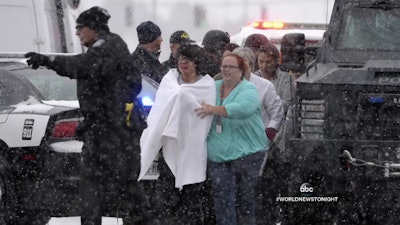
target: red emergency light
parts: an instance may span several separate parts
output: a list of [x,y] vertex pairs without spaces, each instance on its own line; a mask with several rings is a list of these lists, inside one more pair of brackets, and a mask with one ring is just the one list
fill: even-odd
[[250,24],[253,28],[260,29],[282,29],[284,27],[284,23],[279,21],[255,21]]

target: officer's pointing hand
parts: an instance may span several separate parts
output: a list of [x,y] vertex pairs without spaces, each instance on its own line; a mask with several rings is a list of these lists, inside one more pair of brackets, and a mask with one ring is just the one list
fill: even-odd
[[28,58],[27,63],[30,67],[31,65],[33,69],[37,69],[40,66],[45,66],[49,65],[50,60],[49,57],[35,52],[30,52],[25,54],[25,57]]

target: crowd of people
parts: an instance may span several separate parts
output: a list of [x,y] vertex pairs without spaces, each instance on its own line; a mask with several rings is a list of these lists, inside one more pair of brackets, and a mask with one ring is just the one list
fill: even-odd
[[[239,224],[254,225],[259,223],[258,215],[270,213],[259,206],[275,193],[261,190],[270,188],[262,182],[279,179],[275,177],[265,177],[266,171],[274,170],[270,155],[282,125],[289,105],[294,101],[294,82],[292,76],[279,70],[279,50],[264,36],[259,34],[248,37],[243,47],[230,42],[229,34],[220,30],[211,30],[204,35],[202,46],[197,46],[185,30],[178,30],[171,35],[169,40],[171,55],[165,62],[160,62],[159,55],[163,39],[160,27],[151,21],[145,21],[136,27],[139,43],[134,52],[130,53],[125,42],[116,34],[110,32],[107,24],[110,16],[106,10],[100,7],[93,7],[81,13],[76,21],[76,34],[87,48],[87,52],[71,56],[47,56],[33,52],[27,53],[28,63],[34,69],[43,66],[56,71],[59,75],[77,79],[78,97],[84,119],[77,129],[77,137],[83,141],[80,187],[82,203],[81,225],[101,225],[101,217],[109,199],[118,200],[124,224],[179,224],[190,225],[211,224],[205,217],[205,204],[212,208],[216,225],[234,225]],[[141,75],[149,77],[160,83],[154,104],[146,121],[137,119],[135,124],[126,124],[127,104],[133,103],[132,117],[141,117],[136,98],[141,90]],[[155,158],[159,163],[160,174],[154,193],[149,194],[141,184],[141,180]],[[277,222],[272,217],[267,220],[272,224]],[[114,193],[111,197],[104,193]]]

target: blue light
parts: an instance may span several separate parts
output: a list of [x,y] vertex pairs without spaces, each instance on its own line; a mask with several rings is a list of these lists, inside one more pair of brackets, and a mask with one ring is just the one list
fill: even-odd
[[142,102],[143,106],[152,106],[154,105],[154,101],[149,97],[148,96],[144,96],[143,98],[142,96]]
[[372,96],[368,98],[368,102],[373,103],[383,103],[385,102],[385,98],[383,97],[376,97]]

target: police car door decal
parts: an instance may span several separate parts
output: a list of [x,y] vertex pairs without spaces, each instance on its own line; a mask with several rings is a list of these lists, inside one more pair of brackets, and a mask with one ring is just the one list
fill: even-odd
[[22,133],[22,140],[30,140],[32,139],[32,135],[33,129],[34,119],[25,119],[24,125]]

